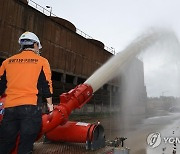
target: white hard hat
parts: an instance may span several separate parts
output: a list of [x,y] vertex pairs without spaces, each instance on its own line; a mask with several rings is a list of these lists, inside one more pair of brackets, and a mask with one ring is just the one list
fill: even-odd
[[20,45],[31,45],[35,43],[38,43],[39,49],[43,48],[42,47],[39,39],[34,33],[30,32],[26,32],[24,33],[20,36],[19,41],[18,41]]

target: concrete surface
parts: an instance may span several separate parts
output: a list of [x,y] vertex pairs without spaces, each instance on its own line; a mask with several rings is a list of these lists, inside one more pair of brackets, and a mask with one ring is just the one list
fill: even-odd
[[[180,139],[180,113],[169,113],[166,115],[164,115],[147,118],[140,121],[135,124],[131,125],[129,125],[127,129],[124,130],[124,128],[120,127],[122,123],[121,122],[121,118],[117,116],[113,117],[100,118],[101,124],[104,126],[105,130],[106,140],[111,140],[116,138],[114,137],[127,137],[127,140],[125,142],[125,147],[131,148],[130,149],[130,154],[179,154],[180,152],[180,142],[176,144],[175,145],[171,138],[171,143],[165,143],[163,138],[166,137],[179,137]],[[41,142],[35,144],[35,154],[38,153],[44,153],[42,154],[51,153],[59,153],[57,150],[58,148],[61,154],[62,153],[66,154],[67,153],[73,154],[84,153],[94,153],[94,154],[98,153],[102,153],[107,154],[108,152],[109,154],[112,149],[111,147],[106,147],[106,148],[95,151],[89,151],[85,150],[85,144],[60,143],[46,144],[43,145]],[[147,139],[148,135],[155,132],[159,132],[161,135],[161,140],[162,138],[161,144],[157,147],[153,148],[148,145],[147,143]],[[97,118],[94,119],[86,120],[86,122],[93,122],[97,121]]]

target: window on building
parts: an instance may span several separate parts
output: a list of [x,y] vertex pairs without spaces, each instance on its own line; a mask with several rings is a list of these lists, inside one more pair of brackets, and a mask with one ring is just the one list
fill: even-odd
[[66,83],[72,83],[73,85],[74,77],[75,76],[70,75],[66,75]]
[[77,82],[79,84],[81,84],[85,82],[86,80],[86,79],[78,77]]
[[61,78],[62,74],[58,72],[52,71],[52,80],[59,81],[61,81]]

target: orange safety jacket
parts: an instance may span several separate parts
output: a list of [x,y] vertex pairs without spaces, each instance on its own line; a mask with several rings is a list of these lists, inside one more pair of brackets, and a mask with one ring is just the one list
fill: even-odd
[[44,58],[36,54],[32,51],[22,51],[22,52],[13,56],[9,58],[4,61],[3,62],[0,68],[0,95],[1,95],[5,92],[7,96],[6,99],[4,106],[5,108],[23,105],[37,105],[37,96],[40,92],[41,93],[47,98],[51,97],[53,92],[52,88],[51,73],[50,67],[47,59]]

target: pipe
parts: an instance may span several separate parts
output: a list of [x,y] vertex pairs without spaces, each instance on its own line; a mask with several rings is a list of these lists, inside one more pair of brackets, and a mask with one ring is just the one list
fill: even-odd
[[[77,108],[80,108],[90,100],[92,96],[93,92],[92,88],[90,85],[86,84],[81,84],[76,87],[68,92],[69,93],[64,93],[61,95],[60,96],[60,102],[54,109],[50,114],[46,114],[42,116],[42,128],[40,134],[39,132],[38,140],[43,134],[47,133],[57,127],[57,126],[65,124],[68,120],[68,118],[72,111]],[[5,97],[1,98],[0,97],[0,101],[4,102],[5,101]]]
[[[85,123],[80,122],[76,122],[68,121],[65,125],[61,126],[62,125],[57,126],[56,128],[51,131],[47,133],[46,132],[46,136],[49,140],[56,141],[73,142],[80,143],[84,143],[88,140],[91,140],[92,142],[93,137],[93,133],[97,127],[99,125],[95,124]],[[59,133],[60,132],[62,133]]]
[[72,111],[77,108],[80,108],[90,100],[92,96],[93,92],[92,88],[90,85],[84,84],[80,84],[82,85],[79,85],[75,88],[71,90],[67,93],[62,93],[64,94],[60,95],[60,103],[54,109],[50,114],[46,114],[42,116],[42,127],[41,134],[47,133],[56,127],[60,125],[65,124],[68,120],[68,118]]
[[93,124],[81,122],[78,122],[68,121],[66,124],[61,126],[61,125],[58,126],[54,129],[45,134],[46,138],[47,139],[53,141],[71,142],[74,143],[86,143],[86,149],[90,149],[93,150],[98,149],[105,146],[105,140],[104,129],[99,123]]

